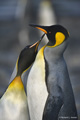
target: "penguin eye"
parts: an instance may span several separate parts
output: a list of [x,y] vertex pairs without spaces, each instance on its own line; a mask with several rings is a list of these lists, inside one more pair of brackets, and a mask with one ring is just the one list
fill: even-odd
[[56,46],[61,44],[61,42],[62,44],[65,39],[65,36],[62,32],[58,32],[55,34]]

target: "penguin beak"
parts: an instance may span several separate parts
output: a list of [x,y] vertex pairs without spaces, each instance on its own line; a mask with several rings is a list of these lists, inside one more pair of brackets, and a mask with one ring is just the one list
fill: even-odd
[[41,39],[35,43],[30,46],[29,48],[35,47],[35,52],[36,52],[40,43],[45,35],[44,33],[41,37]]
[[37,43],[32,44],[29,48],[31,48],[39,45],[40,41],[35,42]]
[[46,34],[47,34],[47,27],[38,25],[28,24],[32,27],[34,27],[42,31]]

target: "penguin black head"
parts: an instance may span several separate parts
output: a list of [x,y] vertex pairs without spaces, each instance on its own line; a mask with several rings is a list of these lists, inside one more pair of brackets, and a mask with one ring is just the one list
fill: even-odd
[[61,44],[69,37],[69,32],[65,29],[67,28],[62,27],[64,26],[59,25],[45,26],[36,25],[30,24],[30,26],[34,27],[41,30],[42,31],[46,34],[49,40],[48,44],[46,45],[52,47],[50,46],[54,47],[57,46]]
[[[20,53],[19,58],[18,58],[16,66],[17,66],[17,76],[21,75],[21,74],[29,68],[34,61],[37,54],[38,47],[40,42],[41,42],[41,40],[35,43],[36,44],[26,46]],[[43,35],[41,39],[42,39],[44,35]]]

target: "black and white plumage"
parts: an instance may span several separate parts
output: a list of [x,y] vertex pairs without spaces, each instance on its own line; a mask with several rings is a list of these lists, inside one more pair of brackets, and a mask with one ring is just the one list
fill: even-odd
[[25,92],[23,83],[21,77],[21,76],[23,73],[24,72],[31,66],[35,59],[37,52],[38,46],[41,40],[39,42],[38,40],[35,44],[27,46],[21,51],[18,59],[16,63],[16,70],[17,68],[16,72],[17,71],[15,76],[14,77],[14,78],[10,83],[2,97],[1,96],[0,103],[0,120],[29,120],[29,114],[27,101],[27,97]]
[[47,36],[49,40],[48,44],[42,47],[38,53],[35,60],[34,64],[30,72],[28,79],[27,89],[28,93],[28,102],[30,117],[31,120],[58,120],[58,119],[62,120],[67,118],[67,120],[72,119],[70,120],[74,119],[77,120],[77,112],[75,104],[74,96],[70,80],[66,64],[64,59],[63,54],[66,48],[67,44],[67,39],[69,36],[69,34],[67,30],[63,27],[60,25],[46,26],[30,25],[32,26],[39,29],[44,32]]

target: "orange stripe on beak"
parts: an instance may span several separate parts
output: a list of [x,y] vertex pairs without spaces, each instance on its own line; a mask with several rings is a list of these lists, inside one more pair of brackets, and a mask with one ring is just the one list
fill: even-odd
[[35,27],[38,29],[42,31],[46,34],[47,34],[47,31],[46,30],[39,27]]

